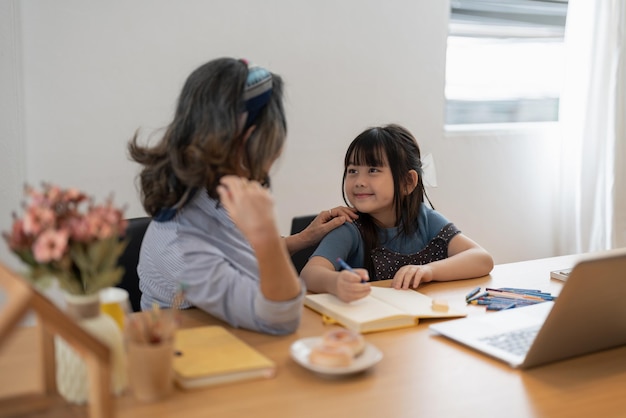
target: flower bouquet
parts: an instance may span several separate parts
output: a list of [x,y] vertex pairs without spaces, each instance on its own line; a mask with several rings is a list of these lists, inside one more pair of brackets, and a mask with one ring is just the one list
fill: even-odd
[[[113,206],[112,198],[107,199],[104,204],[95,204],[94,200],[77,189],[62,189],[55,185],[44,183],[40,190],[26,185],[22,218],[15,215],[11,231],[2,233],[10,248],[30,269],[28,278],[40,287],[44,287],[52,278],[56,278],[64,294],[66,305],[65,310],[81,326],[108,346],[112,357],[112,393],[121,394],[127,385],[126,359],[122,332],[114,320],[107,315],[101,315],[99,291],[119,283],[124,271],[118,264],[118,259],[128,243],[120,238],[125,234],[127,222],[123,217],[123,210]],[[62,338],[55,338],[56,379],[58,392],[68,401],[77,404],[86,403],[89,395],[89,385],[86,363]]]
[[123,274],[123,268],[116,264],[127,243],[119,238],[125,234],[127,223],[123,216],[123,209],[113,207],[112,198],[107,199],[104,204],[95,205],[94,200],[75,188],[62,189],[55,185],[44,183],[41,191],[26,185],[25,190],[26,201],[23,205],[24,213],[20,219],[15,213],[11,232],[3,234],[11,250],[26,264],[30,267],[30,279],[37,283],[52,276],[58,279],[59,286],[69,294],[80,295],[94,294],[102,289],[119,283]]

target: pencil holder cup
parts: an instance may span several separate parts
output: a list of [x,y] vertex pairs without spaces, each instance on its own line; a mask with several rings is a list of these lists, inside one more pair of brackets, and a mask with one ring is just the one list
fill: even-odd
[[131,342],[128,343],[128,361],[130,385],[132,392],[137,399],[148,402],[156,401],[167,397],[173,390],[173,365],[174,347],[172,339],[155,344]]

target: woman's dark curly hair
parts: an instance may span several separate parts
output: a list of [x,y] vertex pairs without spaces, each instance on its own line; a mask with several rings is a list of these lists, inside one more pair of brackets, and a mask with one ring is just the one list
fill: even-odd
[[228,174],[241,173],[243,167],[252,179],[269,185],[268,167],[280,154],[286,137],[287,125],[282,101],[283,81],[278,75],[272,74],[272,94],[268,104],[261,111],[254,122],[255,128],[248,139],[244,140],[242,117],[245,107],[243,99],[244,88],[248,74],[248,65],[243,61],[231,58],[221,58],[210,61],[193,71],[187,79],[179,97],[174,119],[169,125],[160,141],[153,147],[138,145],[138,133],[129,141],[128,148],[130,158],[143,166],[139,179],[143,207],[154,217],[160,209],[174,206],[188,190],[205,188],[211,197],[218,198],[216,188],[221,177]]

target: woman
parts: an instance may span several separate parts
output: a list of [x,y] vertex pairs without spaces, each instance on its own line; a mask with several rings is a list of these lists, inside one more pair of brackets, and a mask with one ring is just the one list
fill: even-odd
[[271,334],[293,333],[299,324],[305,288],[291,263],[290,254],[316,243],[330,230],[357,216],[351,209],[339,207],[320,213],[310,226],[299,234],[282,239],[277,228],[272,197],[268,190],[270,168],[281,153],[286,137],[286,122],[282,99],[283,82],[281,78],[263,68],[249,65],[243,60],[220,58],[202,65],[189,76],[181,92],[174,118],[158,143],[153,147],[139,146],[136,134],[129,144],[130,158],[143,165],[140,177],[143,207],[154,218],[144,237],[138,267],[143,310],[155,304],[168,308],[183,284],[186,296],[181,308],[195,306],[234,326]]

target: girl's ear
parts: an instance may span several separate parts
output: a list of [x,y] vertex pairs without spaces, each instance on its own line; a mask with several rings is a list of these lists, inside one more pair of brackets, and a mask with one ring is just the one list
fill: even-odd
[[405,191],[407,195],[411,194],[415,189],[417,186],[419,177],[418,173],[414,170],[409,170],[409,171],[406,177]]

